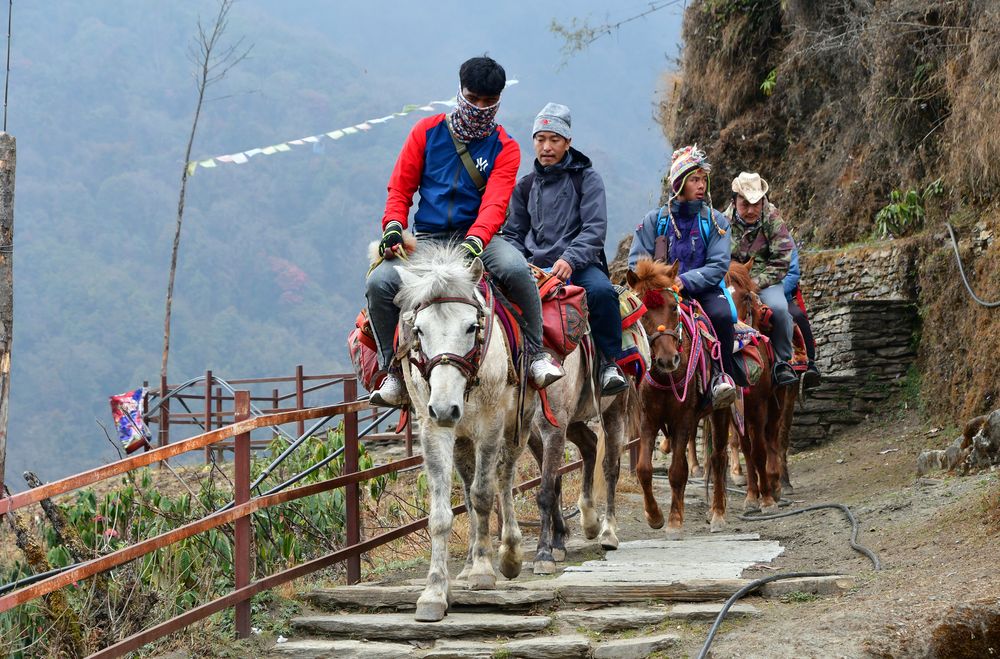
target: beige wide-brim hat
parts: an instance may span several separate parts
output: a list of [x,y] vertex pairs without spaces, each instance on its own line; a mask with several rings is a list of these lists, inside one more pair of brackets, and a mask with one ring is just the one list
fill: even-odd
[[732,190],[746,199],[748,203],[755,204],[768,193],[769,187],[767,181],[760,177],[759,173],[741,172],[738,177],[733,180],[732,185]]

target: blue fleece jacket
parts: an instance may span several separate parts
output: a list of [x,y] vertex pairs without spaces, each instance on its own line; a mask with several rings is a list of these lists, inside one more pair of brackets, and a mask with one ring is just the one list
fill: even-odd
[[[680,276],[686,289],[693,294],[699,294],[712,288],[719,287],[729,267],[731,250],[728,221],[723,214],[703,204],[702,214],[707,220],[709,211],[715,222],[708,221],[708,233],[703,256],[697,260],[702,264],[681,272]],[[639,258],[643,256],[653,257],[658,222],[661,212],[666,217],[666,208],[651,210],[636,229],[629,255],[629,268],[634,269]],[[669,225],[666,234],[669,240],[673,241],[676,237]],[[716,227],[723,231],[721,235]]]
[[787,275],[782,279],[783,288],[786,298],[791,299],[795,291],[798,287],[801,275],[801,271],[799,261],[799,254],[796,246],[792,251],[791,260]]

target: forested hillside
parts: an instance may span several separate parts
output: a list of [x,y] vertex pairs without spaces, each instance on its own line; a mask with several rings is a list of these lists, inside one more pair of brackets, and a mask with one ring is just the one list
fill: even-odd
[[[61,1],[15,4],[8,129],[19,141],[15,222],[15,318],[8,482],[20,490],[19,472],[32,467],[45,479],[64,475],[116,456],[94,419],[108,420],[107,396],[157,379],[162,336],[163,302],[184,146],[196,97],[187,52],[199,13],[212,16],[216,4],[119,0],[95,4]],[[388,2],[357,4],[245,0],[235,5],[226,38],[254,45],[250,56],[210,93],[195,144],[195,156],[204,158],[317,134],[397,111],[405,104],[448,98],[457,90],[457,65],[467,57],[488,51],[522,82],[507,93],[499,118],[523,147],[522,172],[530,161],[530,126],[534,113],[550,99],[573,107],[575,145],[592,158],[608,184],[612,243],[655,202],[668,148],[653,119],[656,78],[676,51],[680,16],[661,12],[656,21],[631,23],[629,31],[597,42],[562,65],[561,41],[548,30],[555,13],[526,2],[488,8],[450,1],[427,6]],[[377,235],[386,178],[415,113],[358,135],[197,173],[190,182],[175,295],[170,380],[181,381],[211,369],[224,378],[287,374],[300,362],[312,373],[348,367],[344,339],[361,304],[365,245]],[[603,21],[607,10],[597,1],[574,4],[573,15]],[[471,21],[492,24],[495,38],[485,42],[459,27]],[[624,3],[614,10],[631,16],[642,3]]]

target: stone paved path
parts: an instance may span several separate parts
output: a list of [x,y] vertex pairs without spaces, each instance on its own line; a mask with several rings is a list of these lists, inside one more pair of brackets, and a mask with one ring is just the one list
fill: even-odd
[[[705,535],[694,534],[678,539],[664,539],[661,531],[646,531],[646,538],[622,542],[618,550],[603,553],[575,531],[567,548],[567,564],[555,575],[534,578],[528,562],[518,580],[500,580],[495,591],[471,591],[461,582],[453,582],[453,607],[440,623],[416,623],[411,615],[422,588],[422,579],[396,584],[354,586],[314,591],[304,598],[315,611],[294,620],[290,639],[273,647],[271,656],[301,659],[319,657],[531,657],[536,658],[591,657],[636,658],[665,653],[678,641],[678,622],[714,620],[724,600],[749,581],[740,577],[747,567],[768,563],[784,551],[777,541],[762,539],[757,534]],[[851,585],[850,578],[823,579],[795,584],[794,590],[825,593],[840,592]],[[729,612],[732,617],[760,615],[756,607],[741,602]],[[622,495],[622,507],[635,508],[635,495]],[[534,538],[525,537],[526,554],[534,545]]]

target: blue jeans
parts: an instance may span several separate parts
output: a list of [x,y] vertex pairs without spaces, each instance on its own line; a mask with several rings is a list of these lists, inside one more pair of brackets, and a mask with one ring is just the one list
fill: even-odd
[[607,361],[615,361],[620,354],[622,343],[621,319],[618,296],[607,275],[598,265],[589,265],[583,268],[573,271],[570,282],[585,289],[589,314],[589,322],[596,346]]
[[792,343],[793,321],[789,311],[788,301],[785,296],[783,287],[780,283],[762,290],[759,294],[760,298],[773,311],[772,322],[773,326],[769,336],[778,359],[785,362],[791,361],[792,355]]
[[[521,309],[524,319],[523,331],[528,355],[541,350],[542,338],[541,305],[536,283],[522,254],[501,237],[497,236],[486,245],[481,258],[487,271],[494,277],[510,300]],[[369,315],[379,353],[380,366],[384,369],[388,367],[393,355],[393,339],[400,312],[393,300],[400,287],[400,278],[394,267],[405,263],[396,259],[381,262],[368,276],[366,297],[368,302]],[[457,234],[419,235],[419,240],[460,241],[464,236]]]
[[[708,290],[691,296],[698,301],[711,323],[719,340],[722,366],[724,372],[734,378],[737,384],[743,386],[745,382],[740,381],[739,375],[735,370],[733,362],[734,332],[731,309],[728,300],[720,288],[714,287]],[[685,338],[690,341],[690,336]],[[684,294],[688,294],[685,289]]]

